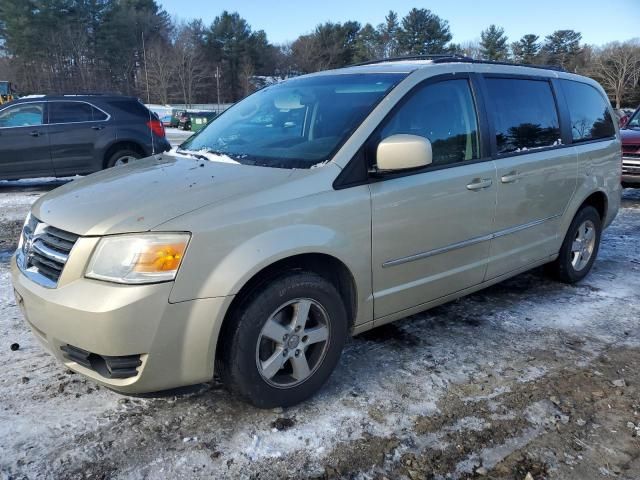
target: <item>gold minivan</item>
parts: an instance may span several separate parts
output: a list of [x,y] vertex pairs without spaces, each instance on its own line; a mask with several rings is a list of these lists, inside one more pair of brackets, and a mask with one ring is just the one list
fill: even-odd
[[76,180],[39,198],[26,221],[11,268],[16,297],[34,334],[63,365],[119,392],[149,392],[208,381],[217,373],[230,390],[259,407],[288,406],[308,398],[322,386],[336,365],[347,337],[457,298],[543,264],[558,280],[573,283],[587,276],[596,257],[602,230],[612,222],[620,203],[621,143],[606,95],[596,81],[551,69],[480,62],[454,56],[388,60],[298,77],[264,89],[242,100],[175,150]]

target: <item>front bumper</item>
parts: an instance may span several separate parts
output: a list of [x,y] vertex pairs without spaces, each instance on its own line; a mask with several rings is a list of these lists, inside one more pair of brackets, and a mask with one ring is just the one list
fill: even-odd
[[[193,300],[171,304],[168,300],[173,282],[148,285],[120,285],[80,278],[65,283],[54,289],[44,288],[26,277],[19,269],[14,256],[11,261],[12,279],[18,303],[28,324],[38,339],[53,356],[67,367],[115,390],[130,393],[153,392],[208,381],[213,377],[216,341],[224,315],[233,297],[223,297]],[[141,362],[136,375],[128,378],[110,378],[69,358],[60,348],[68,345],[105,357],[124,357],[139,354]]]

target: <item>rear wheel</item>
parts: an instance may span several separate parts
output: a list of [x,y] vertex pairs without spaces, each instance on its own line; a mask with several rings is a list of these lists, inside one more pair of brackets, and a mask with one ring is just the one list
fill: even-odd
[[115,166],[124,165],[128,164],[138,159],[142,158],[141,154],[133,150],[126,149],[124,150],[119,150],[109,157],[106,164],[107,168],[110,168]]
[[568,230],[557,259],[548,266],[548,271],[559,280],[566,283],[574,283],[583,279],[590,271],[598,253],[602,229],[602,222],[598,212],[593,206],[585,206],[575,216]]
[[259,288],[232,316],[220,342],[219,373],[227,387],[259,408],[285,407],[296,404],[310,397],[323,385],[337,364],[348,333],[348,324],[346,310],[339,294],[331,283],[314,273],[306,272],[295,272],[280,277]]

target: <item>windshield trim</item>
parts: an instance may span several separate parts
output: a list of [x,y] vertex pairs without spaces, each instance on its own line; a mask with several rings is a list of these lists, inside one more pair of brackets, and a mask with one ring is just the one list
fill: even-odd
[[[394,79],[387,91],[378,97],[376,101],[372,102],[368,111],[364,117],[348,131],[346,131],[340,140],[330,152],[324,158],[313,163],[308,160],[293,158],[285,158],[262,156],[256,156],[256,162],[241,161],[249,155],[241,155],[237,158],[230,152],[221,152],[234,160],[238,160],[238,164],[262,167],[289,169],[309,169],[321,167],[332,162],[340,150],[373,112],[383,100],[391,94],[412,72],[369,72],[339,73],[333,74],[314,74],[291,78],[277,84],[264,87],[239,101],[218,115],[204,128],[179,145],[178,149],[195,151],[188,145],[192,142],[225,114],[235,108],[245,99],[271,88],[285,85],[290,82],[295,82],[305,78],[338,76],[387,76]],[[269,159],[273,164],[263,163],[258,159]]]

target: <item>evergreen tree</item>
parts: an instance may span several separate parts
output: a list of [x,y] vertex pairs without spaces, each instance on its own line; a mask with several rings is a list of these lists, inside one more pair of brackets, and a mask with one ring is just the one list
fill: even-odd
[[582,51],[580,44],[582,37],[580,33],[573,30],[558,30],[545,37],[545,42],[542,48],[542,52],[545,58],[546,63],[559,66],[569,70],[574,70],[579,64]]
[[440,18],[429,10],[413,8],[402,20],[402,28],[399,32],[399,46],[403,54],[412,55],[439,54],[446,53],[447,48],[446,45],[452,38],[449,27],[448,22]]
[[504,33],[504,29],[493,24],[481,32],[481,40],[480,44],[482,57],[487,60],[494,61],[503,61],[507,59],[508,51],[507,37]]
[[511,47],[514,60],[519,63],[528,64],[534,64],[540,51],[539,36],[532,34],[525,35],[519,40],[513,43]]

